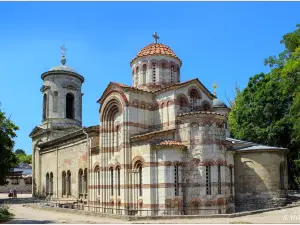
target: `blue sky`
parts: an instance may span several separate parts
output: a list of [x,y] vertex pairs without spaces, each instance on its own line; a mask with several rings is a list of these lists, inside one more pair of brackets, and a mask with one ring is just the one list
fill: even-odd
[[268,56],[275,55],[282,51],[283,47],[279,42],[284,34],[294,30],[297,23],[300,23],[299,2],[293,2],[155,2],[39,2],[0,2],[0,95],[1,109],[21,128],[17,133],[15,149],[19,148],[24,149],[27,153],[31,153],[31,140],[28,135],[35,126],[41,123],[42,115],[42,96],[39,90],[42,85],[41,74],[52,67],[60,64],[61,53],[59,47],[64,43],[68,50],[66,54],[68,64],[87,79],[83,85],[83,120],[84,126],[99,124],[99,106],[96,102],[111,80],[131,85],[131,71],[129,63],[139,50],[148,44],[153,42],[152,35],[154,31],[158,32],[161,42],[171,47],[183,62],[181,72],[183,81],[198,77],[205,86],[212,91],[212,83],[218,83],[218,97],[226,102],[226,96],[233,98],[234,89],[236,82],[242,89],[247,84],[249,77],[261,72],[268,72],[268,68],[263,65],[263,60]]

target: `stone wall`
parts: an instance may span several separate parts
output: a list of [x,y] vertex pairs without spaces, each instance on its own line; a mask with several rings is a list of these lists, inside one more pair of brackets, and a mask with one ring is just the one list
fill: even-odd
[[[288,186],[287,165],[286,153],[282,151],[269,151],[265,150],[265,152],[243,152],[242,150],[235,153],[234,159],[235,163],[235,195],[236,211],[254,210],[284,205]],[[283,190],[280,185],[280,164],[283,163],[284,172],[283,177],[284,185]]]

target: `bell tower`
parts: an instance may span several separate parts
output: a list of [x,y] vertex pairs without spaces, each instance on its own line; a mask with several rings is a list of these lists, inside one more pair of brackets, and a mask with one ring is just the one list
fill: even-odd
[[43,85],[40,90],[42,93],[43,104],[42,105],[42,126],[44,129],[48,129],[65,131],[77,129],[80,129],[82,125],[82,99],[83,93],[81,92],[81,88],[85,78],[75,71],[70,67],[66,65],[66,59],[65,55],[66,49],[63,45],[61,48],[62,57],[61,60],[61,65],[52,68],[46,72],[42,74]]

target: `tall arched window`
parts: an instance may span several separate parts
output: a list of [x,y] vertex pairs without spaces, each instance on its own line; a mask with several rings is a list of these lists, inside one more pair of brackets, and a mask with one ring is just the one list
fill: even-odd
[[174,167],[174,176],[175,192],[175,196],[178,196],[179,194],[179,179],[178,181],[179,177],[179,170],[178,165],[177,163]]
[[197,102],[197,95],[196,91],[192,90],[190,94],[191,105],[192,109],[195,109]]
[[116,142],[115,144],[116,148],[115,146],[116,150],[114,151],[119,151],[119,132],[120,128],[119,124],[116,128],[116,133],[115,131],[116,138]]
[[185,103],[183,98],[182,97],[179,101],[181,102],[179,102],[180,106],[180,110],[183,110]]
[[174,76],[173,78],[174,74],[174,65],[171,65],[170,72],[170,83],[173,84],[173,82]]
[[233,172],[232,167],[229,168],[230,182],[230,194],[233,194]]
[[169,112],[171,104],[170,100],[169,102],[168,100],[166,110],[167,122],[167,126],[171,125],[170,124],[170,119]]
[[282,163],[280,163],[280,186],[281,190],[284,190],[285,186],[284,188],[284,168]]
[[146,78],[147,66],[145,63],[143,66],[143,84],[146,84]]
[[110,168],[110,176],[111,180],[110,178],[111,182],[111,196],[113,196],[114,192],[114,183],[113,178],[114,180],[113,173],[113,168]]
[[47,110],[48,112],[48,107],[47,94],[44,94],[43,97],[43,120],[45,120],[47,118],[48,114]]
[[50,183],[49,181],[50,185],[50,194],[53,194],[53,174],[51,171],[50,176]]
[[120,173],[120,168],[118,165],[117,170],[117,184],[118,196],[122,195],[121,194],[121,188]]
[[55,91],[53,93],[53,112],[57,112],[58,106],[58,93],[59,92]]
[[221,167],[222,166],[218,165],[218,194],[221,194]]
[[138,86],[139,82],[139,67],[137,67],[136,70],[136,85],[134,86]]
[[180,69],[178,65],[177,70],[177,82],[180,82]]
[[212,166],[208,165],[206,167],[206,193],[207,195],[211,195],[211,167]]
[[49,177],[49,173],[47,173],[46,176],[46,194],[48,195],[50,192],[50,186]]
[[71,173],[69,170],[67,173],[67,188],[68,186],[67,194],[70,195],[71,195]]
[[84,173],[84,193],[87,193],[88,191],[88,184],[87,186],[88,182],[88,179],[87,168],[85,168]]
[[74,119],[74,95],[72,93],[68,93],[66,96],[66,118],[73,119]]
[[142,178],[142,164],[140,164],[142,163],[138,164],[137,168],[138,172],[139,184],[139,196],[142,196],[142,187],[143,183]]
[[78,193],[81,194],[83,193],[83,182],[81,181],[83,181],[82,177],[83,179],[83,171],[81,168],[78,173]]
[[164,125],[164,111],[165,105],[166,104],[162,103],[161,108],[161,118],[162,128]]
[[156,80],[156,65],[154,62],[152,65],[152,81],[155,86]]
[[65,195],[66,193],[66,173],[64,170],[62,173],[62,195]]

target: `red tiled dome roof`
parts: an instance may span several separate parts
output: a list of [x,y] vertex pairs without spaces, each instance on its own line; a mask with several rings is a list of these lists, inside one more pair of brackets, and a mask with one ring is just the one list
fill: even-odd
[[180,61],[180,64],[182,64],[181,60],[178,58],[171,48],[163,44],[159,43],[153,43],[146,46],[142,49],[140,50],[136,56],[130,63],[131,65],[133,62],[133,61],[140,57],[151,56],[151,55],[164,56],[169,56],[175,58]]

